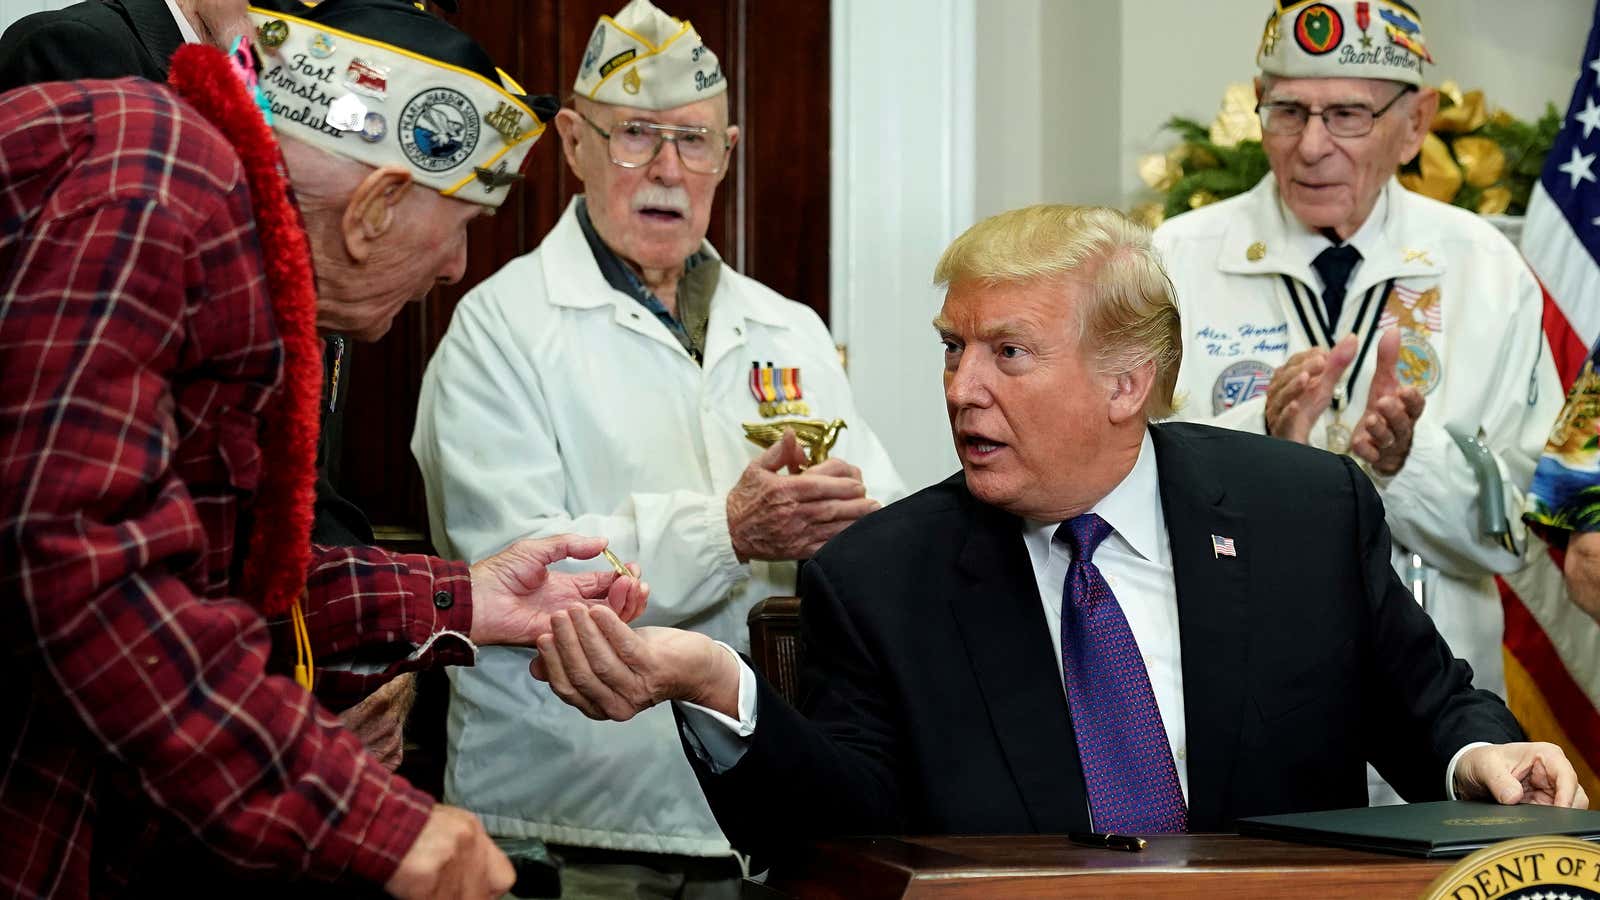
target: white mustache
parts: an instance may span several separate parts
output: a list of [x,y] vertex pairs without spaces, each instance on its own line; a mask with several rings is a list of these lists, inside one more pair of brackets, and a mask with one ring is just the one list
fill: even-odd
[[631,209],[636,212],[646,208],[663,209],[675,212],[685,217],[690,214],[690,200],[686,189],[681,186],[665,186],[654,184],[646,184],[635,193],[631,201]]

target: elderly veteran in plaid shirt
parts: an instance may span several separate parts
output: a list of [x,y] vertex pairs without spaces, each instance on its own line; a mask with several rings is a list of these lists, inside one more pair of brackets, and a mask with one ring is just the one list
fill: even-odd
[[[565,556],[594,558],[604,541],[570,536],[519,544],[474,566],[368,548],[313,548],[309,535],[318,399],[318,327],[377,338],[403,303],[463,273],[467,221],[500,202],[542,126],[523,98],[464,34],[398,0],[331,0],[297,15],[257,12],[262,61],[257,103],[241,85],[257,75],[207,47],[184,48],[173,61],[172,90],[137,79],[52,83],[0,95],[0,364],[0,598],[7,649],[0,667],[17,698],[0,722],[0,893],[23,896],[138,896],[181,885],[216,859],[260,877],[366,880],[399,896],[494,896],[508,888],[512,869],[471,814],[437,804],[390,771],[306,691],[315,663],[357,658],[340,677],[366,690],[405,670],[473,661],[475,643],[531,643],[557,610],[595,602],[637,616],[647,591],[636,578],[548,573],[545,566]],[[265,125],[259,106],[273,109],[282,147]]]

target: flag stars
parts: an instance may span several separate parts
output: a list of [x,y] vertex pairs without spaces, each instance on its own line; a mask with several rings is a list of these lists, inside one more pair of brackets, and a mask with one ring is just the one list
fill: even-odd
[[1597,181],[1592,169],[1596,154],[1581,154],[1577,147],[1572,147],[1569,161],[1558,166],[1558,170],[1568,175],[1571,180],[1569,188],[1575,190],[1582,181]]
[[1587,64],[1589,68],[1596,73],[1596,81],[1597,87],[1600,87],[1600,56]]
[[1600,106],[1596,105],[1592,97],[1586,97],[1584,110],[1574,115],[1574,119],[1583,125],[1583,138],[1587,140],[1593,130],[1600,127]]

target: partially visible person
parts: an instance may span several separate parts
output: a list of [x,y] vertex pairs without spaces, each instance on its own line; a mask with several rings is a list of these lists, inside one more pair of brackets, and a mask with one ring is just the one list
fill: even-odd
[[[692,28],[643,0],[597,22],[575,76],[573,105],[556,116],[566,162],[584,189],[535,251],[511,262],[461,301],[424,378],[412,446],[427,487],[432,538],[445,554],[476,560],[521,537],[571,531],[604,535],[619,552],[639,560],[654,589],[646,620],[689,628],[741,646],[747,642],[746,614],[760,599],[795,591],[797,564],[857,519],[904,492],[895,468],[856,405],[832,339],[818,315],[731,268],[706,240],[717,190],[729,171],[741,131],[729,121],[728,82],[716,56]],[[679,891],[737,894],[740,872],[675,743],[672,716],[662,709],[621,728],[593,724],[530,682],[528,650],[487,650],[474,671],[453,671],[445,797],[480,813],[493,835],[542,839],[563,859],[564,896],[677,896]],[[796,418],[847,423],[827,461],[812,466],[792,436],[762,452],[745,438],[744,423],[773,424]]]
[[[1403,189],[1394,174],[1418,153],[1439,104],[1437,93],[1423,85],[1425,64],[1432,63],[1416,4],[1302,0],[1272,5],[1257,53],[1261,139],[1272,171],[1249,193],[1172,218],[1154,236],[1177,291],[1183,316],[1185,358],[1177,389],[1188,401],[1178,417],[1282,438],[1352,457],[1371,478],[1394,536],[1392,562],[1456,654],[1471,664],[1476,686],[1503,694],[1503,612],[1494,577],[1523,567],[1526,534],[1518,516],[1536,459],[1560,402],[1560,385],[1541,327],[1542,293],[1518,250],[1483,218]],[[1395,797],[1375,781],[1373,797]]]
[[1597,345],[1569,390],[1534,472],[1524,519],[1552,546],[1564,551],[1563,571],[1570,599],[1591,616],[1600,621],[1600,375],[1595,372],[1595,362],[1600,349]]
[[[0,34],[0,91],[50,81],[137,76],[164,82],[171,54],[186,43],[202,43],[227,51],[237,37],[254,34],[245,0],[84,0],[58,10],[49,10],[22,17]],[[343,414],[352,376],[351,339],[337,331],[323,330],[323,387],[317,466],[318,475],[312,534],[318,544],[356,546],[376,543],[371,524],[361,509],[341,495],[335,487],[342,450]],[[442,7],[453,12],[454,2],[443,2]]]
[[62,8],[38,12],[20,18],[0,34],[0,93],[24,85],[49,81],[95,78],[112,78],[135,75],[159,82],[165,81],[171,56],[184,42],[205,43],[226,51],[235,38],[252,34],[245,0],[83,0]]
[[801,571],[804,714],[791,708],[750,665],[706,636],[672,628],[630,628],[603,609],[558,614],[534,670],[562,698],[593,718],[622,720],[671,700],[685,751],[726,834],[741,849],[779,851],[811,838],[869,834],[1161,833],[1229,830],[1240,817],[1364,806],[1369,759],[1410,800],[1457,798],[1584,807],[1588,799],[1558,746],[1526,742],[1515,719],[1495,695],[1472,687],[1470,667],[1458,660],[1392,570],[1382,502],[1353,460],[1283,441],[1191,423],[1167,423],[1182,352],[1182,323],[1147,231],[1113,210],[1043,205],[1001,214],[974,225],[944,252],[934,278],[947,291],[935,327],[943,345],[945,401],[962,472],[862,520],[825,546]]
[[[605,540],[567,535],[519,543],[474,565],[365,547],[314,547],[310,539],[319,384],[318,326],[376,339],[401,307],[464,269],[466,223],[500,202],[541,129],[537,115],[466,36],[401,0],[328,0],[312,11],[285,0],[286,12],[259,11],[267,104],[281,110],[276,139],[244,86],[256,76],[208,47],[184,47],[172,60],[172,89],[138,79],[53,82],[0,94],[0,187],[15,226],[0,237],[0,369],[12,374],[0,419],[0,604],[10,648],[2,668],[19,699],[0,727],[8,774],[0,783],[0,887],[19,895],[102,896],[164,892],[225,861],[236,875],[369,882],[398,896],[497,895],[510,884],[510,866],[471,813],[435,804],[375,758],[296,682],[328,681],[359,697],[400,673],[432,665],[471,664],[478,644],[532,642],[557,610],[597,603],[635,617],[648,593],[636,577],[551,571],[559,559],[596,557]],[[358,55],[395,99],[327,91],[290,110],[285,85],[306,86],[294,60],[314,50],[347,71]],[[429,147],[359,139],[393,116]],[[455,141],[430,140],[439,117],[474,125]],[[441,159],[468,172],[441,176]]]
[[[243,0],[85,0],[80,3],[23,17],[0,35],[0,92],[27,84],[54,81],[133,76],[164,82],[172,53],[187,43],[202,43],[227,51],[237,37],[255,33]],[[377,541],[365,514],[334,488],[342,444],[343,416],[352,373],[347,336],[326,330],[321,333],[323,369],[318,433],[316,494],[311,534],[315,544],[365,547]],[[342,721],[392,769],[400,764],[405,720],[416,694],[416,674],[406,671],[370,695],[336,689],[338,676],[331,674],[321,680],[320,700],[340,713]]]

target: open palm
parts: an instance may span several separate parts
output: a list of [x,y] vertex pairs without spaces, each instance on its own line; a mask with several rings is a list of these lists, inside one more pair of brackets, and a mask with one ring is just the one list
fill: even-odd
[[607,545],[604,538],[568,535],[524,540],[470,567],[473,592],[472,639],[476,644],[533,646],[538,637],[551,631],[550,616],[556,612],[598,604],[606,606],[625,622],[635,619],[645,609],[649,588],[639,580],[637,565],[628,566],[634,577],[623,577],[612,571],[593,571],[573,573],[550,571],[549,566],[565,558],[592,559]]

